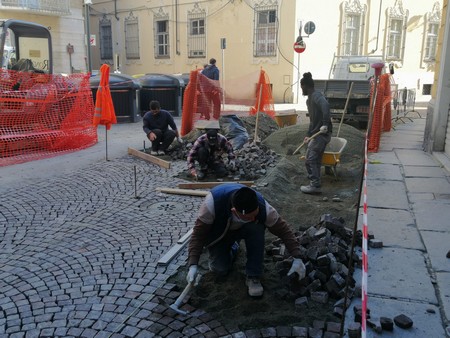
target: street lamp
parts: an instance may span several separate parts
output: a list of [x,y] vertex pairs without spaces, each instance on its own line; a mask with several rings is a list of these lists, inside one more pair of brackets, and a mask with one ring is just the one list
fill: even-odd
[[92,5],[92,0],[84,0],[85,10],[85,20],[87,48],[87,69],[88,73],[92,73],[92,67],[91,52],[90,45],[91,47],[90,40],[90,25],[89,21],[90,11],[90,5]]

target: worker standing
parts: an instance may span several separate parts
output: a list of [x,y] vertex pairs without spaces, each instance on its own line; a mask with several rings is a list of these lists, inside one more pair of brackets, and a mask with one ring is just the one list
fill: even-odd
[[[216,65],[216,61],[213,57],[209,61],[209,65],[204,68],[200,73],[212,80],[206,87],[206,94],[210,103],[213,107],[212,112],[213,110],[213,117],[218,120],[220,116],[221,96],[220,98],[221,92],[219,81],[219,77],[220,73],[218,68]],[[206,118],[209,119],[209,113]]]
[[310,181],[309,185],[301,186],[301,192],[308,194],[316,194],[321,193],[321,172],[322,158],[325,151],[326,145],[330,142],[332,133],[332,125],[330,113],[329,103],[321,92],[315,91],[313,78],[311,72],[306,72],[300,81],[303,95],[308,97],[306,102],[310,120],[308,131],[304,141],[307,145],[306,160],[305,164],[308,175]]

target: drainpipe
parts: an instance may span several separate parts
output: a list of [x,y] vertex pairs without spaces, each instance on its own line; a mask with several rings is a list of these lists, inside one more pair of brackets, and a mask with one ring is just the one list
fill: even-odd
[[376,48],[372,50],[369,54],[371,54],[375,53],[378,49],[379,36],[380,24],[381,15],[382,5],[382,0],[380,0],[379,14],[378,21],[377,33],[376,42]]
[[117,0],[114,0],[114,13],[116,14],[114,14],[117,21],[119,21],[119,17],[117,15]]
[[175,0],[175,23],[176,41],[176,54],[179,55],[181,54],[179,48],[179,38],[178,33],[179,35],[178,28],[178,0]]

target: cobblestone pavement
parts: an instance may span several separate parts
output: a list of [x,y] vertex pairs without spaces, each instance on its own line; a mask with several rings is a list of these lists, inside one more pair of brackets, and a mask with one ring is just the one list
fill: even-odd
[[157,187],[175,187],[181,180],[173,176],[186,167],[184,162],[172,162],[172,169],[164,169],[133,157],[125,155],[109,161],[97,162],[68,174],[52,178],[44,173],[41,178],[26,181],[21,184],[2,185],[0,191],[0,337],[93,337],[257,337],[261,336],[284,337],[300,337],[305,328],[278,327],[242,332],[233,327],[225,327],[207,313],[184,305],[184,309],[194,312],[189,316],[178,315],[157,299],[162,298],[172,304],[181,292],[177,286],[166,281],[186,260],[185,249],[166,266],[159,266],[157,262],[193,225],[202,198],[183,195],[165,194],[157,191]]

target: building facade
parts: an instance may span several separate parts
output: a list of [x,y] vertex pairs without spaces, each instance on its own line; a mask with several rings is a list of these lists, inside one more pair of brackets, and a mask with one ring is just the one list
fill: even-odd
[[[90,10],[90,22],[91,32],[96,38],[96,45],[91,47],[93,69],[98,69],[102,63],[108,63],[125,74],[134,75],[149,73],[162,73],[167,74],[186,73],[205,64],[212,57],[216,58],[217,64],[227,79],[234,79],[262,68],[268,73],[272,84],[275,103],[297,103],[302,100],[298,80],[304,71],[310,71],[314,78],[328,78],[333,58],[337,55],[378,55],[387,63],[391,63],[395,70],[394,79],[400,88],[415,89],[419,99],[429,99],[432,89],[437,47],[437,36],[442,14],[442,5],[439,0],[428,2],[409,0],[348,0],[342,1],[318,0],[313,3],[309,1],[263,0],[219,0],[201,1],[167,0],[156,1],[138,0],[131,2],[124,0],[93,0]],[[300,37],[307,46],[303,53],[294,52],[294,44]]]

